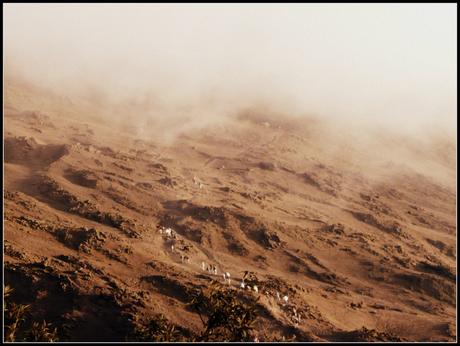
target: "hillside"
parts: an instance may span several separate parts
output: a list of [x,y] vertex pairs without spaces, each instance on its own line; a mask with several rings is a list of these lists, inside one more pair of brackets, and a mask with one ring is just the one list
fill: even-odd
[[[437,136],[413,138],[382,131],[368,132],[349,130],[312,118],[292,118],[249,109],[222,123],[213,123],[184,131],[165,141],[165,130],[154,123],[134,127],[135,117],[112,123],[110,116],[100,105],[62,98],[25,85],[5,83],[4,126],[4,283],[14,288],[13,299],[32,306],[34,319],[45,319],[61,329],[66,325],[68,341],[124,341],[127,321],[134,316],[141,320],[161,312],[188,335],[201,328],[200,316],[186,308],[191,290],[207,287],[212,280],[223,282],[222,272],[231,273],[231,288],[248,299],[260,295],[255,333],[263,341],[262,331],[295,337],[299,341],[375,341],[390,335],[409,341],[454,341],[456,337],[456,146],[454,140]],[[245,271],[253,272],[257,278],[259,293],[238,288]],[[217,274],[202,270],[202,262],[217,266]],[[177,239],[170,239],[160,228],[173,228]],[[276,298],[276,293],[290,296],[287,305]],[[302,315],[300,323],[293,322],[293,308]],[[361,328],[374,331],[366,334]]]

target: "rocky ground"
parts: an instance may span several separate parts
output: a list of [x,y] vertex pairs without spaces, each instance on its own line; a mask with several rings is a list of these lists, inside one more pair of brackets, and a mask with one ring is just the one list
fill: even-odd
[[[253,272],[260,293],[243,289],[242,295],[250,298],[259,296],[256,334],[263,341],[262,331],[295,337],[300,341],[379,341],[383,340],[452,341],[456,340],[456,181],[455,142],[445,138],[415,139],[378,132],[362,136],[328,128],[319,121],[278,117],[253,111],[244,112],[230,122],[190,130],[165,143],[155,128],[145,130],[141,135],[129,126],[115,126],[98,116],[98,109],[18,84],[6,84],[4,112],[4,282],[14,288],[13,297],[20,302],[33,305],[33,316],[55,323],[71,341],[123,341],[128,320],[163,313],[169,321],[191,334],[202,326],[199,316],[187,308],[189,290],[204,288],[213,280],[223,281],[222,272],[231,273],[231,288],[238,290],[245,271]],[[217,266],[218,275],[202,270],[202,262]],[[158,231],[169,226],[177,234],[174,240]],[[299,324],[293,318],[293,307],[302,316]],[[276,293],[290,297],[286,304],[276,298]],[[181,261],[181,256],[188,256],[189,262]]]

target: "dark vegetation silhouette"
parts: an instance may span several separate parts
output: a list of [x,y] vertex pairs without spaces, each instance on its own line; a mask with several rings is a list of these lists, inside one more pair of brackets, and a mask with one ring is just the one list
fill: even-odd
[[24,341],[39,342],[53,342],[58,341],[57,328],[53,328],[51,324],[45,321],[34,321],[30,318],[29,313],[31,306],[24,304],[18,304],[11,301],[10,297],[13,290],[10,286],[4,286],[4,342],[20,342]]

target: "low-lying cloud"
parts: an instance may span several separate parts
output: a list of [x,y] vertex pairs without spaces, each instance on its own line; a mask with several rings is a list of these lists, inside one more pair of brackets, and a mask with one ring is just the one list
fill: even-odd
[[436,126],[454,134],[456,126],[456,77],[457,67],[456,6],[452,4],[384,4],[360,5],[273,4],[269,5],[237,4],[8,4],[4,6],[4,47],[5,71],[14,76],[20,75],[38,85],[50,88],[61,94],[81,96],[130,116],[140,115],[160,119],[198,118],[205,122],[224,119],[241,109],[260,106],[281,114],[318,116],[347,125],[378,125],[397,130],[419,129]]

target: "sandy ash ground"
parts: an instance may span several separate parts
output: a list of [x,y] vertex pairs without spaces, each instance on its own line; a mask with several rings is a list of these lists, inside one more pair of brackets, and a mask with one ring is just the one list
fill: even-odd
[[[197,314],[185,308],[188,301],[187,291],[207,287],[212,279],[223,282],[222,272],[230,272],[234,290],[238,290],[244,271],[253,271],[259,280],[259,293],[247,290],[240,293],[249,297],[261,296],[255,334],[262,338],[262,331],[297,337],[299,341],[390,340],[393,336],[410,341],[454,341],[456,337],[456,148],[454,140],[435,137],[421,141],[382,132],[369,133],[366,140],[313,119],[295,119],[252,111],[243,112],[232,121],[193,129],[166,141],[146,124],[142,133],[130,123],[114,126],[98,117],[99,108],[74,100],[59,98],[20,83],[5,83],[4,126],[4,283],[13,287],[16,300],[33,304],[36,318],[68,326],[69,341],[122,341],[125,317],[135,315],[142,319],[161,312],[173,323],[192,333],[202,328]],[[174,241],[159,232],[160,227],[169,227],[177,232]],[[217,276],[201,269],[203,261],[217,266]],[[277,300],[276,292],[290,296],[287,305]],[[293,321],[293,307],[301,314],[300,324]],[[189,263],[181,262],[181,255],[189,256]]]

